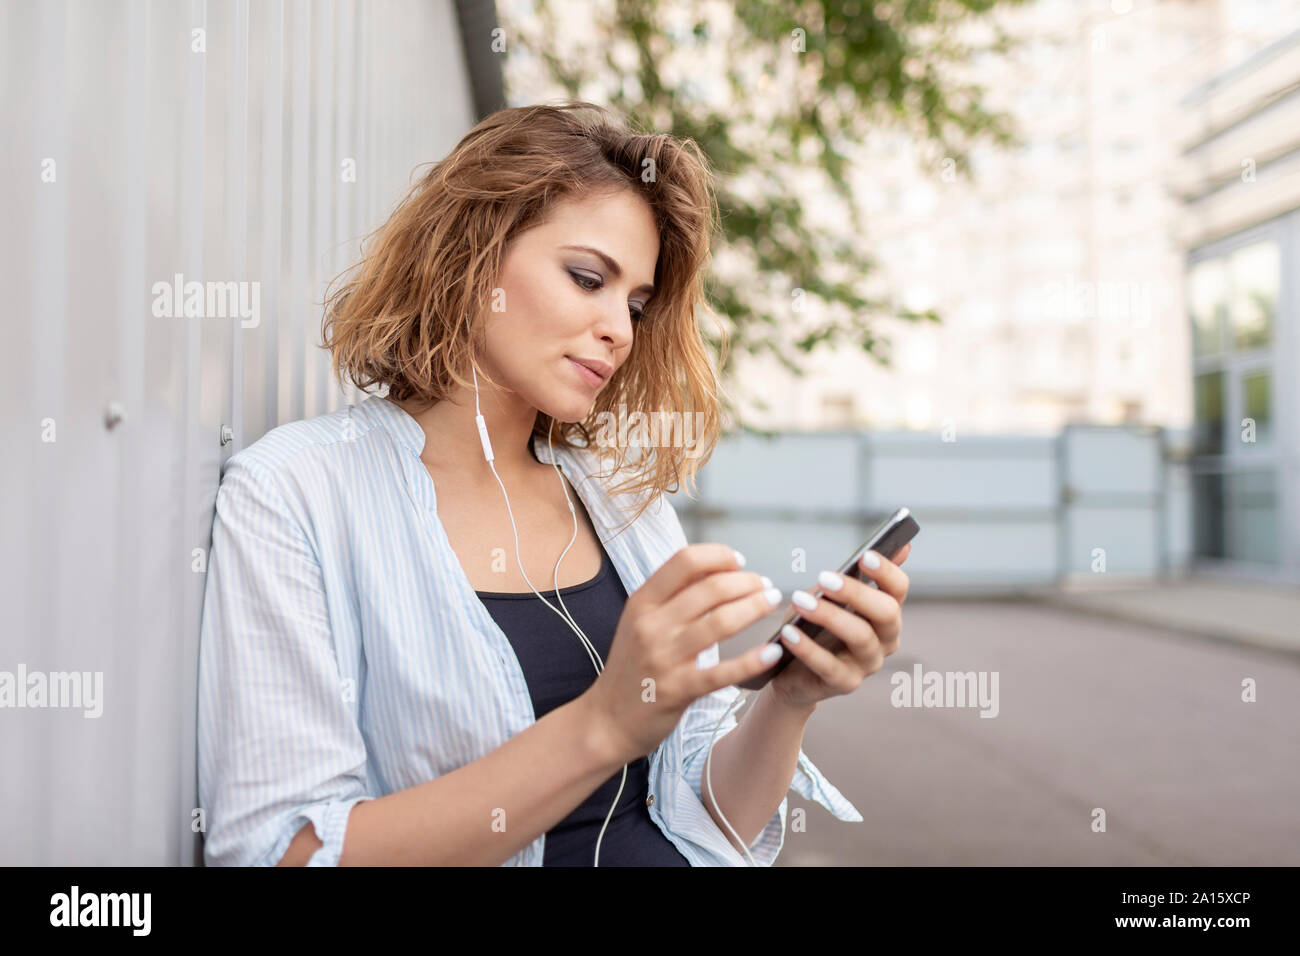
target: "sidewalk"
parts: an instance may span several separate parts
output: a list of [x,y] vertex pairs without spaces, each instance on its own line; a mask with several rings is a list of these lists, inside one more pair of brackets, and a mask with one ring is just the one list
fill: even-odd
[[1200,575],[1191,575],[1166,581],[1105,587],[1090,586],[1036,591],[1028,596],[1051,605],[1115,619],[1170,628],[1208,639],[1251,645],[1300,657],[1300,589]]

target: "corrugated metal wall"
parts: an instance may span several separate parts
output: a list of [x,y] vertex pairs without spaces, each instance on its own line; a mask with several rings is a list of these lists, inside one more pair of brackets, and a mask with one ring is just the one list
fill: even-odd
[[[0,708],[0,864],[187,864],[196,862],[194,736],[197,633],[220,462],[278,423],[325,412],[354,399],[331,385],[326,353],[317,347],[325,282],[356,259],[358,242],[402,195],[416,165],[442,158],[475,120],[453,5],[437,0],[358,2],[71,2],[14,0],[0,4],[0,94],[6,109],[0,163],[3,216],[0,261],[4,274],[4,466],[0,471],[4,550],[0,565],[0,671],[102,673],[102,714],[92,718],[85,707]],[[156,314],[157,283],[172,284],[179,273],[185,282],[256,283],[258,312],[185,318]]]

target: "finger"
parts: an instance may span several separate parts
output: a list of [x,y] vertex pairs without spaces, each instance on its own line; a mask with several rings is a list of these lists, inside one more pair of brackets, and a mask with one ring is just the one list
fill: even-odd
[[908,576],[893,562],[872,549],[864,553],[858,564],[859,573],[863,576],[864,581],[874,581],[877,587],[887,592],[900,604],[905,600],[909,584]]
[[[718,604],[705,612],[680,630],[673,639],[674,659],[679,660],[688,656],[696,656],[702,651],[720,641],[733,636],[780,607],[783,597],[779,589],[771,587],[749,592],[738,598]],[[707,587],[711,582],[701,582],[696,587]]]
[[[824,570],[818,577],[819,584],[817,597],[827,599],[866,618],[882,644],[891,642],[901,630],[901,610],[899,602],[890,595],[848,575],[840,575]],[[836,582],[840,583],[838,588],[830,586]]]
[[697,698],[728,686],[741,683],[759,675],[773,667],[782,657],[779,645],[772,642],[766,642],[760,646],[735,657],[722,660],[711,666],[700,670],[694,662],[683,665],[684,679],[690,693]]
[[[755,572],[745,571],[728,571],[711,573],[688,584],[660,606],[659,612],[665,620],[677,621],[684,627],[724,603],[748,596],[762,595],[771,584]],[[779,590],[772,588],[778,594],[775,603],[781,600]]]
[[656,607],[665,603],[683,588],[701,577],[714,572],[741,570],[744,560],[737,551],[726,545],[718,543],[696,543],[681,548],[650,576],[636,592],[643,600]]
[[891,560],[897,565],[901,566],[906,560],[911,550],[911,542],[909,541],[904,547],[895,554]]
[[829,600],[806,591],[795,591],[791,601],[798,607],[801,618],[811,624],[820,625],[850,648],[858,660],[866,660],[879,648],[879,638],[869,621]]
[[780,642],[811,671],[829,686],[841,693],[851,692],[861,683],[862,677],[851,665],[817,643],[794,625],[788,624],[781,629]]

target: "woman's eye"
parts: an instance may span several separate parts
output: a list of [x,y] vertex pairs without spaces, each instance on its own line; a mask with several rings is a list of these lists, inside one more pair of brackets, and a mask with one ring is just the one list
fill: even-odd
[[[594,291],[602,285],[601,279],[595,279],[573,272],[568,273],[580,287],[587,291]],[[639,320],[644,317],[644,310],[630,309],[633,319]],[[590,288],[583,283],[592,283],[595,285]]]
[[587,277],[577,273],[570,272],[571,276],[578,285],[588,291],[594,291],[594,289],[582,284],[585,282],[589,282],[599,284],[600,280]]

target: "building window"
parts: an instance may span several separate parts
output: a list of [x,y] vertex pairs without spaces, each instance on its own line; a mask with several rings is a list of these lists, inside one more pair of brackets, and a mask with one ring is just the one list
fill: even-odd
[[1193,383],[1195,420],[1193,430],[1193,453],[1199,455],[1217,455],[1223,453],[1224,418],[1223,371],[1215,371],[1196,376]]
[[1198,556],[1274,565],[1282,560],[1279,530],[1280,472],[1275,461],[1276,430],[1274,408],[1275,357],[1272,353],[1281,279],[1279,245],[1270,239],[1243,245],[1224,254],[1195,263],[1188,271],[1188,302],[1193,348],[1193,445],[1195,549]]
[[1272,408],[1271,375],[1268,369],[1243,373],[1241,380],[1241,403],[1243,419],[1250,419],[1254,426],[1254,438],[1256,445],[1272,444]]
[[1272,469],[1257,469],[1228,475],[1226,510],[1228,536],[1226,543],[1229,558],[1261,564],[1277,564],[1280,560],[1279,522],[1277,484],[1277,472]]
[[1219,354],[1223,350],[1224,334],[1227,323],[1227,303],[1224,265],[1220,258],[1199,263],[1191,269],[1188,296],[1191,312],[1194,355],[1199,356]]
[[1271,346],[1273,324],[1278,292],[1279,270],[1278,246],[1270,241],[1243,247],[1228,258],[1231,292],[1231,308],[1232,346],[1240,351]]

